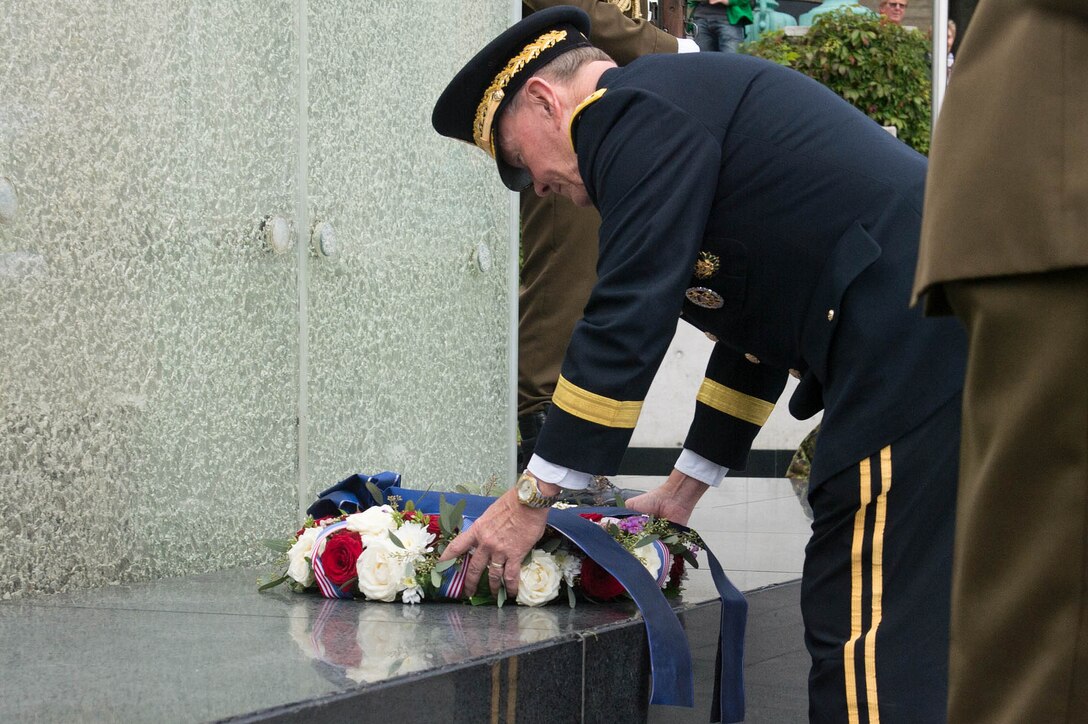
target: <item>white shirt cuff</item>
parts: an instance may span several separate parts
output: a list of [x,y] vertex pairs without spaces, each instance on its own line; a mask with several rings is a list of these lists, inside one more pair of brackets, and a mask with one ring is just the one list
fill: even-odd
[[689,38],[677,38],[678,42],[678,53],[684,53],[699,52],[699,46],[695,41]]
[[712,487],[718,487],[730,469],[712,462],[692,451],[684,448],[675,465],[676,469],[683,473]]
[[588,487],[594,476],[590,474],[577,471],[551,463],[534,454],[529,461],[527,468],[541,481],[558,485],[562,488],[576,490],[583,490]]

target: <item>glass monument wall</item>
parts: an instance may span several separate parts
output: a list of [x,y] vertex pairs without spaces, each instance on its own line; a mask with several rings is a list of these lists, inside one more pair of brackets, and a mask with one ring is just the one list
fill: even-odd
[[352,3],[329,0],[0,0],[0,500],[0,598],[192,573],[269,560],[258,540],[288,534],[315,493],[351,473],[398,470],[412,486],[478,485],[512,471],[510,329],[512,295],[509,200],[484,154],[436,135],[429,124],[432,105],[445,83],[470,55],[511,21],[510,1]]

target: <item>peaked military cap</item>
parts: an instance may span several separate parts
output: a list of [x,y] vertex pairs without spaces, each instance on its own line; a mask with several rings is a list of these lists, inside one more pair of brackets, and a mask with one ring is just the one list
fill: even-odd
[[590,28],[590,17],[579,8],[561,5],[535,12],[509,28],[493,40],[470,60],[446,87],[436,104],[432,116],[432,124],[440,134],[478,146],[496,160],[500,178],[509,189],[520,191],[530,186],[531,179],[527,171],[509,166],[496,151],[495,127],[502,111],[522,86],[537,70],[564,53],[590,44],[587,38]]

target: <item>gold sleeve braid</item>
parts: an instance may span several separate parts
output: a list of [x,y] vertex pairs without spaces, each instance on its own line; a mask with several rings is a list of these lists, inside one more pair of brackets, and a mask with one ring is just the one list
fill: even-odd
[[725,386],[705,377],[696,399],[700,402],[718,411],[758,426],[764,425],[774,407],[774,403],[754,397]]

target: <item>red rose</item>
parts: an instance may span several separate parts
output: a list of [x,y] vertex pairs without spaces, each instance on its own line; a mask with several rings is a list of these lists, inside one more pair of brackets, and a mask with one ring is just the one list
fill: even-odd
[[441,532],[440,527],[440,517],[437,515],[431,515],[428,522],[427,531],[436,536],[440,536]]
[[674,555],[672,565],[670,571],[667,587],[671,589],[679,589],[685,570],[685,559],[680,555]]
[[590,558],[585,558],[582,563],[581,570],[581,586],[587,596],[598,600],[605,601],[613,599],[625,592],[623,586],[610,574]]
[[599,513],[581,513],[580,516],[592,522],[597,522],[602,521],[603,515]]
[[341,530],[330,535],[325,541],[324,549],[320,555],[321,564],[329,581],[340,588],[348,581],[357,577],[356,563],[363,550],[363,545],[359,534],[352,531]]

